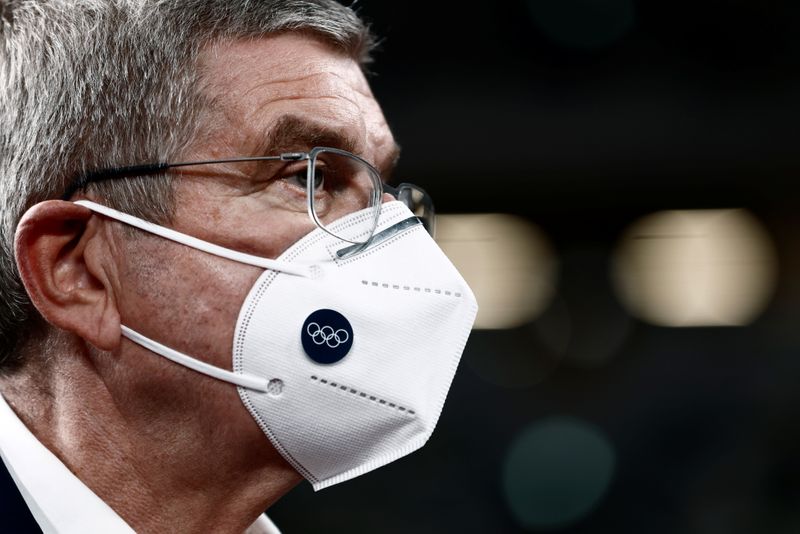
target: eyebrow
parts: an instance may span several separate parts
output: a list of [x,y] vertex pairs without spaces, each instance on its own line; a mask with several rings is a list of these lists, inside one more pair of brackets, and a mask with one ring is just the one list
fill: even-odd
[[[259,155],[265,155],[269,156],[284,152],[296,150],[306,150],[318,146],[325,146],[342,149],[360,156],[359,143],[355,138],[337,129],[332,128],[324,124],[294,115],[289,114],[280,117],[269,130],[264,141],[259,148]],[[401,150],[399,145],[395,142],[389,155],[382,157],[382,161],[372,162],[381,172],[383,177],[388,179],[397,163]]]
[[340,131],[329,127],[323,124],[299,117],[295,115],[284,115],[277,120],[275,124],[268,132],[264,144],[259,147],[262,155],[274,155],[280,151],[285,151],[290,149],[309,148],[316,146],[329,146],[355,153],[358,145],[357,141],[352,137]]

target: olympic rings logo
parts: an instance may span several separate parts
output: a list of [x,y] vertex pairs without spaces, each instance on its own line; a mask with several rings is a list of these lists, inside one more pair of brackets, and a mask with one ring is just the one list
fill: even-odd
[[349,340],[349,333],[344,329],[340,329],[336,330],[332,327],[327,325],[322,327],[316,322],[310,322],[306,329],[307,333],[316,345],[321,345],[325,344],[331,348],[335,348]]

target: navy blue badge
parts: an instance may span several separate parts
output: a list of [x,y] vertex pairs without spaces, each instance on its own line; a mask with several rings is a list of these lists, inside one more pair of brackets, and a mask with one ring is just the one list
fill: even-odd
[[330,309],[321,309],[312,313],[304,322],[301,333],[302,345],[307,355],[314,361],[321,364],[331,364],[342,360],[347,354],[352,346],[353,340],[353,330],[348,320],[340,313]]

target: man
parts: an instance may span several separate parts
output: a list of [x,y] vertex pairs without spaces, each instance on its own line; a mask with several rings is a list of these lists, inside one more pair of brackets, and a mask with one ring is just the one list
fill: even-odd
[[3,500],[4,529],[40,528],[49,532],[275,532],[263,511],[305,477],[317,490],[377,468],[420,447],[433,430],[477,308],[470,291],[421,226],[431,214],[424,192],[407,184],[394,189],[382,184],[397,160],[398,148],[362,72],[374,39],[353,11],[333,1],[134,0],[22,0],[3,3],[0,58],[2,250],[0,256],[0,450],[15,490]]

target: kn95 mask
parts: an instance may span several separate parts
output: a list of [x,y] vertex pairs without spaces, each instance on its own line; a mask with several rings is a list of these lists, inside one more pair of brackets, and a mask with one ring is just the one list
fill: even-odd
[[[348,255],[349,244],[317,228],[273,260],[232,251],[83,199],[76,203],[124,223],[207,252],[265,269],[245,298],[238,317],[232,349],[232,371],[217,368],[124,326],[123,336],[175,362],[215,378],[237,385],[241,401],[276,449],[317,490],[353,478],[410,453],[423,446],[433,432],[477,312],[475,297],[460,274],[406,206],[396,201],[384,203],[371,245],[357,254]],[[328,226],[335,230],[356,226],[369,212],[355,212]]]

